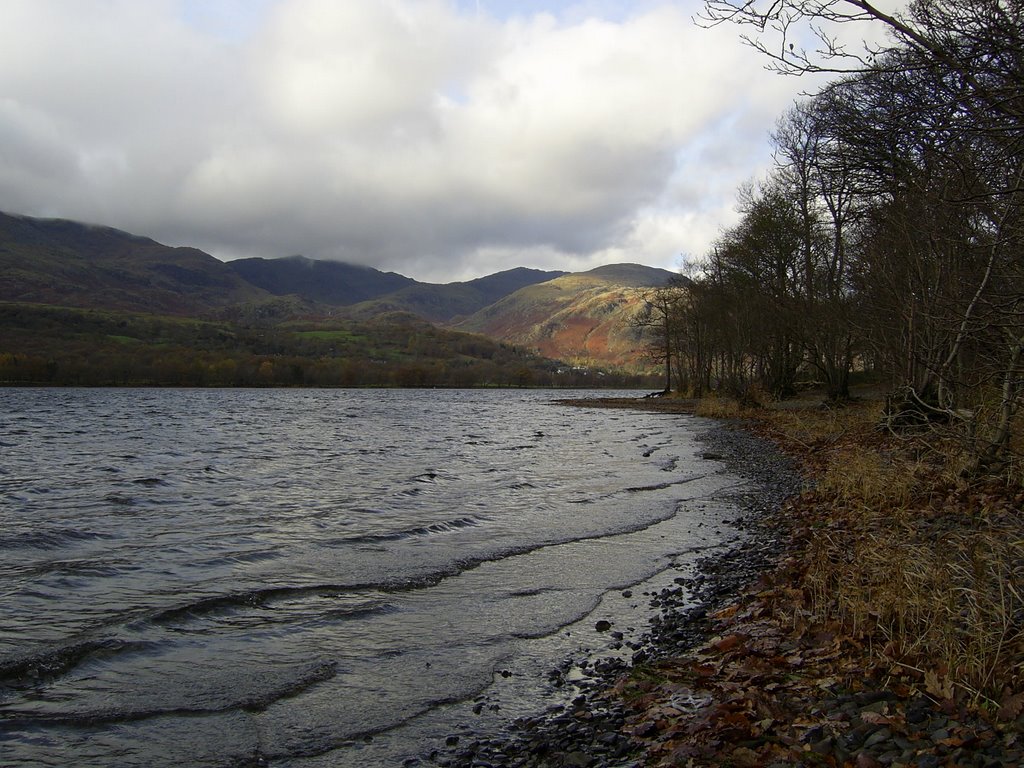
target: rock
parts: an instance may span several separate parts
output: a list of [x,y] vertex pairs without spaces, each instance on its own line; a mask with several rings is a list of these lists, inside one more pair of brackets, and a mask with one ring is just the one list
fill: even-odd
[[817,725],[807,730],[801,737],[801,742],[806,743],[813,743],[821,740],[825,735],[825,728],[821,725]]
[[612,624],[608,621],[603,619],[596,622],[595,627],[596,631],[601,632],[605,632],[611,629]]
[[906,721],[911,724],[917,725],[922,723],[929,719],[931,708],[928,703],[922,700],[917,700],[908,705],[906,712]]
[[649,720],[635,727],[632,732],[635,737],[646,738],[652,736],[658,732],[658,724],[654,720]]
[[568,754],[563,758],[562,765],[566,768],[588,768],[592,765],[590,757],[581,751],[575,751]]
[[811,751],[817,754],[824,755],[828,755],[832,754],[835,748],[836,742],[835,737],[828,736],[812,743],[811,744]]
[[883,727],[868,736],[863,743],[865,750],[892,738],[892,732],[888,727]]

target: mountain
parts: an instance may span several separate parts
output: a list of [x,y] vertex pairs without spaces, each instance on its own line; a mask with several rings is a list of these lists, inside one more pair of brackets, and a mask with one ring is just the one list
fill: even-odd
[[351,307],[350,314],[356,317],[372,317],[383,312],[402,311],[409,312],[432,322],[447,323],[459,317],[472,314],[523,287],[547,281],[567,274],[560,271],[544,271],[519,267],[465,282],[441,284],[415,283],[373,300]]
[[151,239],[111,228],[58,219],[38,219],[0,213],[0,300],[80,307],[96,307],[186,315],[213,311],[229,305],[263,301],[272,297],[246,281],[216,258],[197,249],[165,246]]
[[[28,351],[46,323],[69,324],[62,342],[70,355],[117,345],[110,359],[127,360],[142,338],[108,331],[106,311],[228,323],[223,327],[208,326],[202,333],[243,342],[257,355],[252,338],[279,338],[281,351],[305,348],[308,338],[348,338],[354,325],[386,317],[408,316],[453,330],[483,335],[502,344],[521,346],[544,356],[581,365],[645,370],[642,340],[629,321],[643,305],[643,289],[666,283],[671,272],[633,264],[618,264],[574,274],[517,268],[468,281],[444,285],[420,283],[408,277],[360,266],[295,257],[276,259],[247,259],[225,263],[195,248],[165,246],[151,239],[111,228],[55,219],[40,219],[0,213],[0,303],[6,303],[4,324],[8,331],[31,328],[33,332],[20,334],[20,352]],[[161,321],[160,337],[181,339],[183,348],[208,350],[223,359],[203,362],[206,367],[223,362],[228,346],[211,346],[204,336],[193,338],[189,327]],[[86,322],[82,313],[39,314],[44,307],[95,311],[102,320]],[[296,336],[288,329],[298,322],[315,322],[308,336]],[[72,351],[66,339],[88,325],[79,342]],[[0,356],[17,352],[12,345],[0,342]],[[489,360],[494,354],[480,346],[480,354]],[[415,329],[409,337],[430,335]]]
[[673,272],[634,264],[618,264],[598,268],[587,272],[570,274],[520,289],[450,327],[480,334],[537,352],[541,355],[581,365],[599,364],[641,370],[651,367],[644,357],[644,343],[639,329],[631,327],[630,320],[643,308],[645,291],[665,284],[675,276]]
[[308,300],[338,306],[349,305],[390,294],[410,286],[420,285],[417,281],[393,272],[382,272],[372,268],[331,261],[313,260],[300,255],[276,259],[250,258],[228,262],[227,267],[249,283],[277,296],[293,294]]
[[[519,268],[468,281],[443,285],[423,283],[393,272],[384,272],[368,267],[296,256],[276,259],[248,258],[225,263],[197,249],[165,246],[151,239],[111,228],[58,219],[41,219],[0,213],[0,300],[80,307],[149,311],[183,315],[221,311],[231,306],[255,303],[310,310],[316,304],[336,307],[358,305],[349,315],[364,319],[395,311],[410,312],[432,322],[448,321],[455,317],[470,314],[522,287],[566,274]],[[274,297],[290,297],[284,303]]]

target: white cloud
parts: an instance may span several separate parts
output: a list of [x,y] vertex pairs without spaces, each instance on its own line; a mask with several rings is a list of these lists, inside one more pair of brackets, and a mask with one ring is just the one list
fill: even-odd
[[[741,45],[734,28],[699,29],[690,20],[700,2],[646,3],[630,14],[621,3],[587,3],[501,19],[486,2],[481,11],[441,0],[282,0],[258,4],[263,15],[239,19],[238,35],[226,30],[224,14],[201,13],[194,0],[6,0],[0,25],[0,210],[94,220],[181,244],[199,245],[222,257],[304,255],[365,263],[433,280],[462,279],[519,265],[576,270],[619,259],[675,268],[680,252],[701,253],[731,216],[733,191],[767,164],[766,137],[774,121],[805,83],[766,74],[756,54]],[[238,0],[218,0],[240,13]]]

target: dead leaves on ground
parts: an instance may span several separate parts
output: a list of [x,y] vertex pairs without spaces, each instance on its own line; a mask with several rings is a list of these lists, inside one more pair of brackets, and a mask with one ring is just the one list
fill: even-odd
[[[904,708],[882,699],[850,716],[833,706],[838,697],[884,687],[891,697],[904,700],[923,692],[953,709],[955,696],[948,678],[937,670],[923,673],[880,660],[863,641],[844,633],[839,625],[810,616],[802,590],[793,588],[791,576],[783,569],[772,577],[775,584],[765,582],[712,616],[717,635],[684,657],[664,660],[619,683],[619,690],[634,711],[628,723],[632,735],[647,746],[648,764],[660,766],[723,765],[752,766],[776,764],[868,767],[875,763],[865,752],[843,762],[817,744],[855,727],[886,728],[895,734],[914,734],[905,717]],[[1006,694],[999,713],[1010,720],[1024,711],[1024,695]],[[969,745],[972,734],[951,732],[943,746]]]
[[[727,749],[734,763],[755,765],[771,751],[778,758],[793,750],[803,751],[799,736],[801,725],[793,722],[795,713],[786,700],[794,696],[817,695],[818,687],[840,681],[836,674],[809,676],[805,672],[820,662],[839,658],[843,642],[831,633],[795,633],[792,622],[784,622],[784,614],[800,610],[802,601],[785,588],[751,593],[711,617],[721,632],[685,658],[658,663],[645,681],[626,683],[624,692],[637,709],[632,732],[651,743],[650,755],[660,764],[677,765],[704,758]],[[776,599],[780,596],[788,602],[786,613],[779,615]]]

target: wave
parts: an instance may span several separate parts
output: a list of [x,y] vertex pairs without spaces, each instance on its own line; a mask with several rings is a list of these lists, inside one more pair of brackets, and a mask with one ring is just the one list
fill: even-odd
[[38,650],[29,655],[16,658],[0,658],[0,687],[19,689],[38,686],[40,683],[54,680],[66,674],[87,658],[133,652],[149,648],[153,645],[145,642],[129,641],[113,638],[101,638],[84,640]]
[[465,529],[479,526],[481,521],[473,517],[464,517],[455,519],[391,532],[337,538],[326,543],[333,545],[367,544],[391,541],[397,541],[421,537],[454,532]]
[[622,492],[629,493],[636,493],[650,491],[662,490],[676,486],[684,485],[704,479],[708,476],[706,475],[695,475],[674,480],[645,486],[635,486],[624,488]]
[[[242,592],[210,596],[152,613],[145,620],[157,624],[173,623],[185,619],[191,619],[240,608],[247,609],[255,608],[274,609],[275,603],[316,597],[325,598],[357,598],[360,587],[333,585],[312,585],[292,587],[268,587]],[[390,604],[382,600],[365,597],[355,605],[331,607],[328,612],[334,618],[357,618],[393,609]]]
[[91,531],[74,528],[53,527],[48,529],[15,532],[0,534],[0,550],[12,550],[27,549],[48,550],[60,548],[75,542],[99,540],[109,540],[117,538],[114,534]]
[[[295,621],[299,612],[328,623],[363,619],[399,609],[387,600],[387,594],[413,591],[436,585],[445,579],[488,562],[574,541],[602,538],[645,528],[660,520],[635,521],[622,530],[606,531],[592,535],[513,546],[484,556],[459,559],[431,574],[376,583],[274,586],[197,598],[172,606],[135,615],[130,622],[119,621],[101,631],[116,632],[119,626],[133,632],[147,632],[147,626],[168,626],[175,631],[205,631],[204,626],[192,627],[213,617],[258,609],[269,611],[259,619],[266,624],[276,623],[273,610],[281,610],[280,621]],[[128,641],[112,637],[76,639],[60,646],[46,648],[18,658],[0,659],[0,687],[26,689],[56,680],[91,660],[138,652],[149,652],[157,643]],[[282,683],[259,693],[241,697],[230,705],[194,710],[169,708],[136,712],[91,712],[52,715],[0,708],[4,717],[61,722],[97,722],[143,718],[163,714],[184,714],[220,711],[233,708],[256,709],[293,691]],[[427,535],[479,525],[479,520],[460,518],[389,534],[378,535],[375,539]],[[530,597],[546,590],[523,589],[514,592],[512,597]],[[288,604],[317,598],[327,599],[309,606]],[[293,685],[297,693],[310,684],[300,680]],[[319,677],[314,674],[308,680],[325,679],[335,673]]]
[[[145,631],[145,625],[170,625],[201,620],[208,616],[240,609],[263,608],[271,612],[282,603],[318,597],[358,599],[346,605],[316,606],[309,612],[332,622],[356,620],[395,610],[386,600],[355,593],[348,587],[318,585],[305,587],[274,587],[199,599],[134,618],[131,622],[108,627],[97,631],[116,632],[118,626],[135,631]],[[159,642],[130,640],[109,636],[85,638],[80,636],[60,643],[54,643],[35,649],[24,655],[0,657],[0,687],[19,690],[35,687],[42,683],[52,683],[84,664],[97,659],[150,651],[159,646]],[[263,618],[264,623],[272,623],[269,619]]]
[[278,701],[296,696],[313,686],[336,676],[338,668],[336,661],[322,660],[302,665],[295,665],[283,679],[266,682],[262,689],[253,691],[239,691],[237,696],[229,701],[209,706],[182,707],[176,706],[130,709],[111,708],[95,710],[54,712],[0,707],[5,720],[12,723],[27,723],[66,724],[79,726],[129,722],[164,716],[188,716],[205,715],[230,711],[262,712]]
[[124,559],[94,558],[79,558],[81,559],[49,560],[15,568],[14,572],[21,576],[36,577],[50,577],[60,575],[66,577],[80,577],[100,578],[117,576],[131,570],[137,570],[139,567]]

